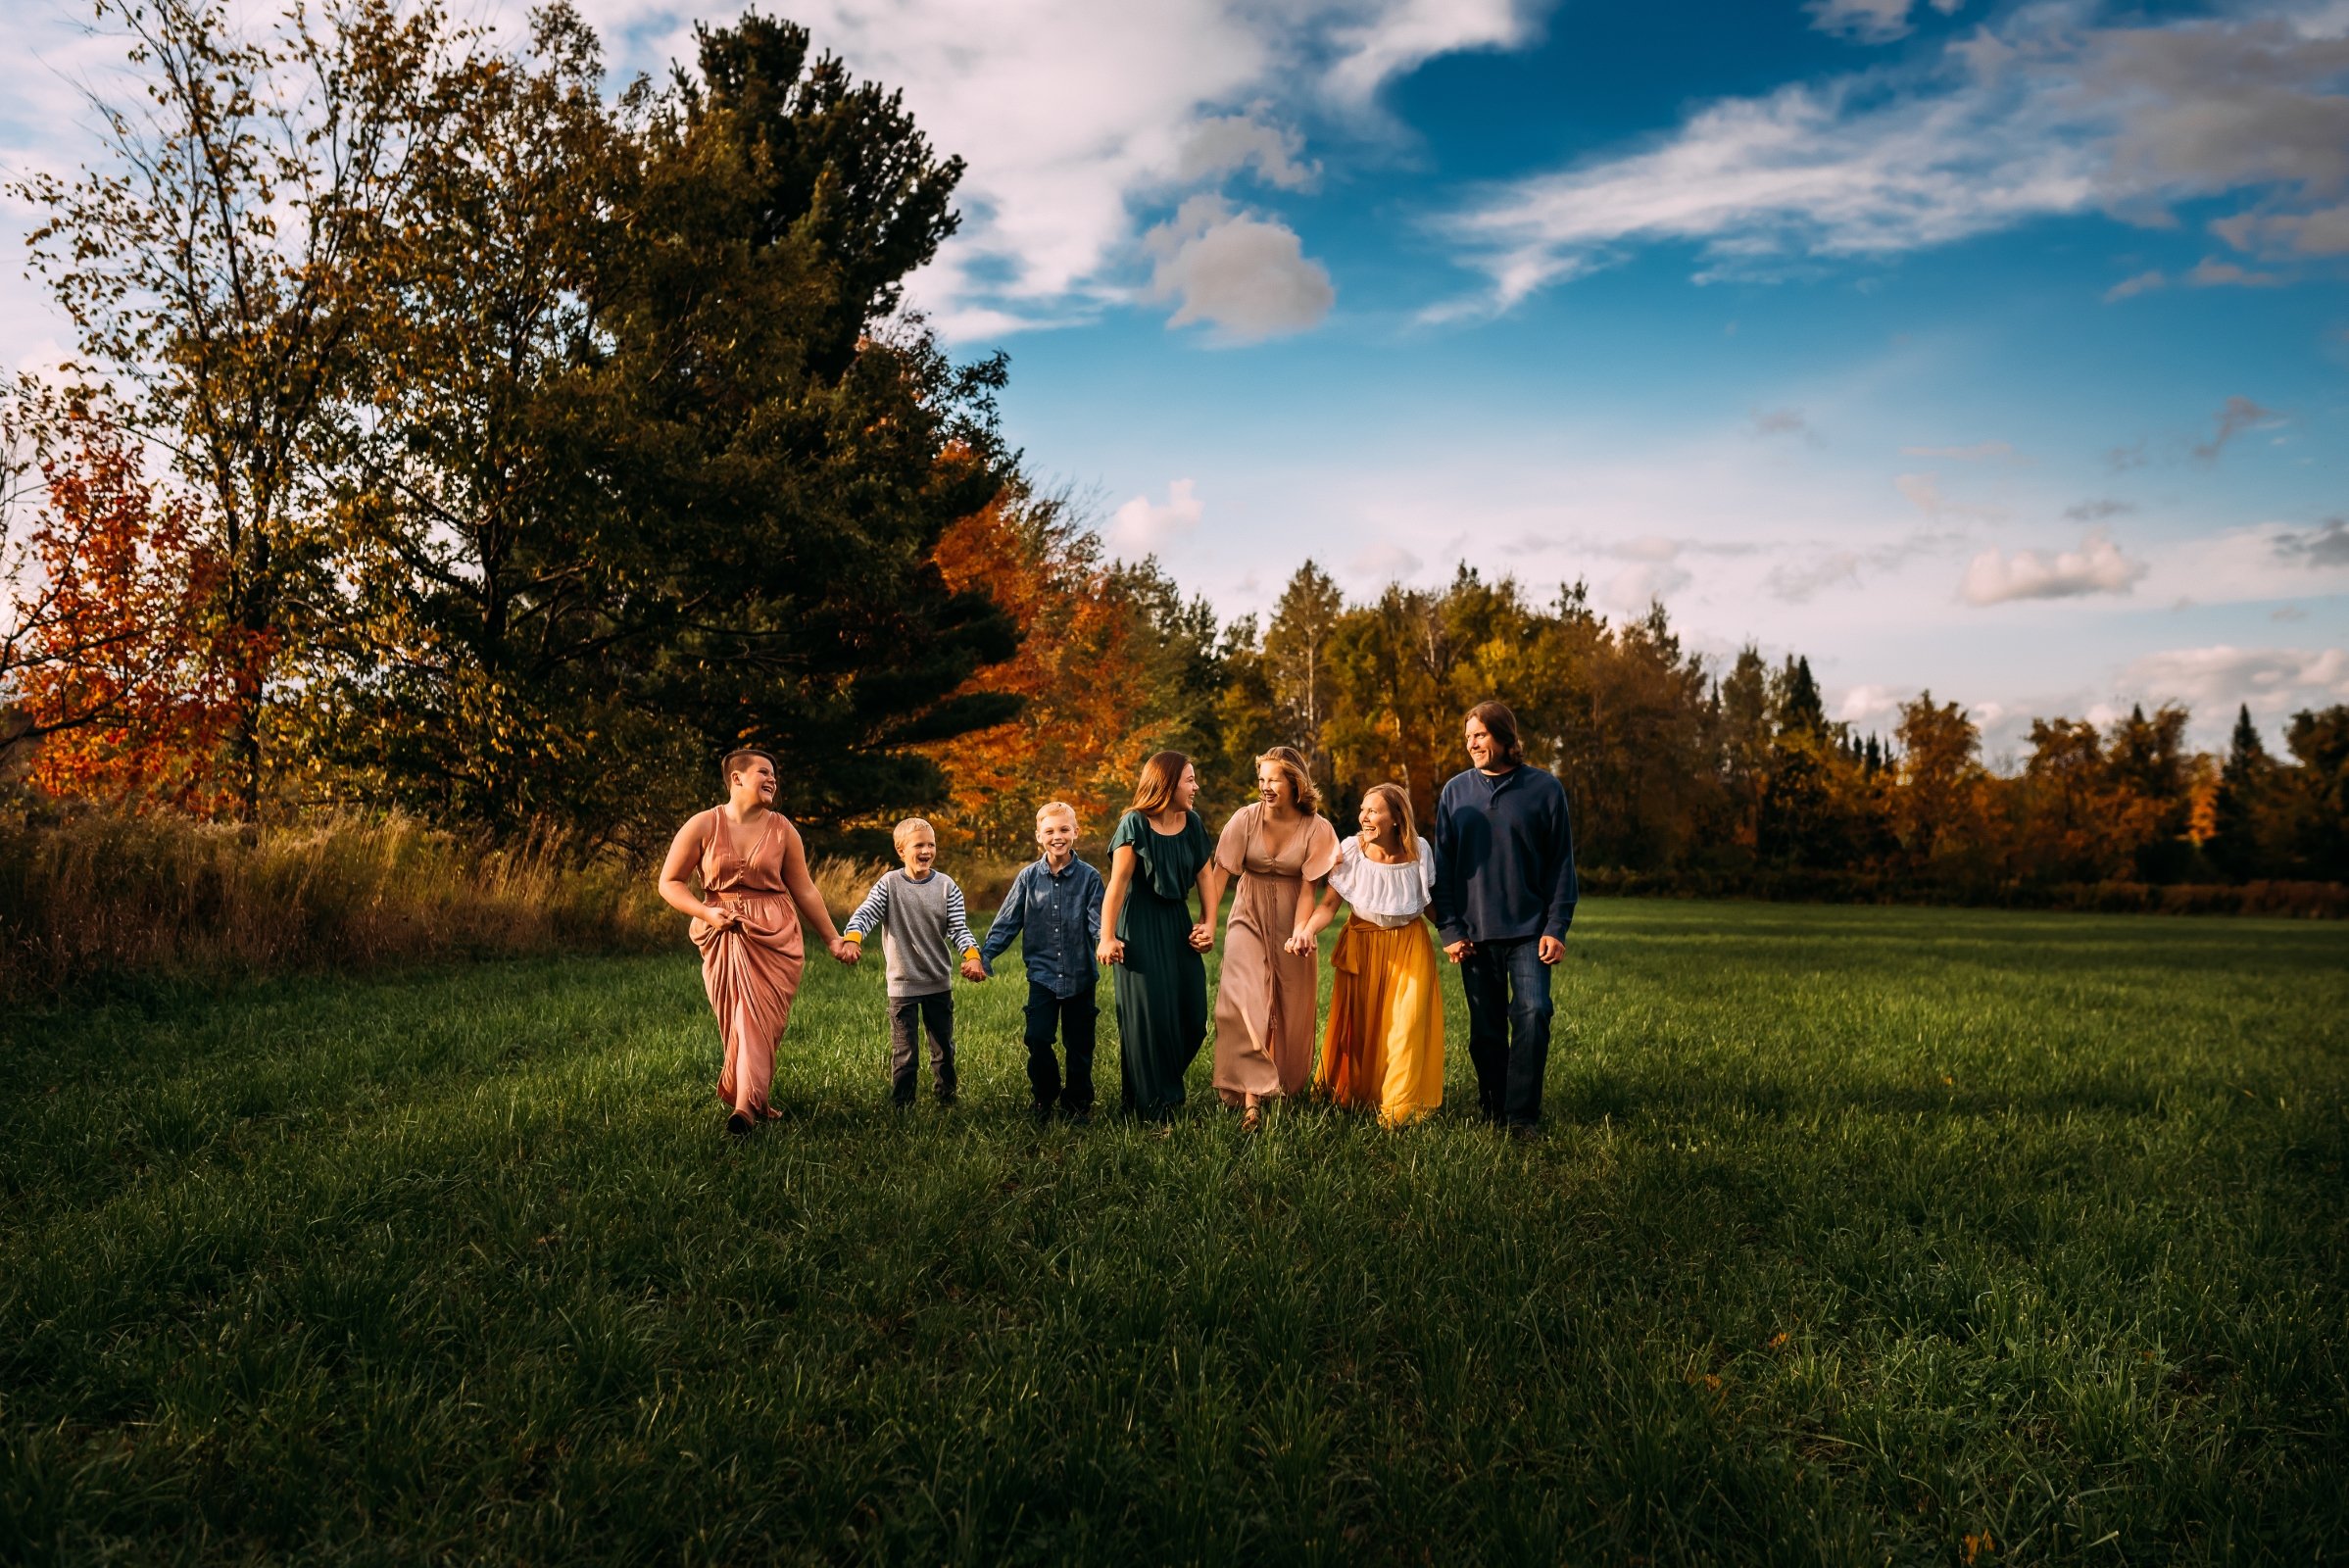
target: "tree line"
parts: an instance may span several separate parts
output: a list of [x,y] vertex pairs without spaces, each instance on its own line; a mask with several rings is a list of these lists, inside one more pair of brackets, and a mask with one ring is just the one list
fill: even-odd
[[[2300,712],[2286,726],[2287,755],[2273,756],[2245,709],[2222,757],[2193,750],[2184,707],[2139,708],[2104,726],[2056,716],[2032,721],[2020,768],[2003,774],[1984,761],[1980,727],[1960,706],[1920,693],[1877,735],[1830,717],[1806,657],[1771,662],[1749,646],[1718,669],[1685,646],[1660,604],[1639,618],[1608,620],[1576,582],[1542,604],[1513,579],[1489,580],[1465,564],[1442,590],[1394,585],[1354,603],[1312,562],[1296,570],[1269,616],[1219,624],[1204,601],[1184,600],[1157,568],[1102,563],[1091,536],[1067,527],[1064,502],[1013,500],[949,533],[949,570],[1012,594],[1025,638],[1015,661],[975,674],[973,688],[1016,692],[1029,702],[1020,718],[937,752],[954,791],[952,821],[974,841],[1006,855],[1025,843],[1023,780],[1067,778],[1103,816],[1121,800],[1139,757],[1169,744],[1199,758],[1208,797],[1236,805],[1248,796],[1254,756],[1278,743],[1305,754],[1344,820],[1373,782],[1400,783],[1424,820],[1444,780],[1463,764],[1457,725],[1473,702],[1496,696],[1518,712],[1531,760],[1555,771],[1570,791],[1582,861],[1620,886],[1983,896],[2033,886],[2349,881],[2349,706]],[[957,549],[988,563],[995,576],[954,563]]]
[[102,143],[76,177],[33,176],[16,190],[43,213],[31,259],[79,334],[69,374],[20,382],[0,406],[0,776],[41,795],[109,798],[248,820],[331,808],[390,808],[495,838],[546,830],[641,855],[710,790],[715,756],[754,743],[783,759],[788,807],[817,840],[856,849],[895,814],[928,810],[951,838],[998,857],[1021,853],[1040,791],[1106,821],[1150,751],[1190,751],[1218,802],[1244,799],[1254,755],[1276,742],[1300,749],[1345,814],[1371,782],[1395,780],[1423,812],[1458,758],[1457,716],[1484,696],[1508,701],[1574,799],[1584,863],[1627,886],[1985,891],[2031,885],[2349,880],[2349,709],[2299,713],[2273,757],[2245,712],[2224,758],[2194,753],[2176,706],[2115,721],[2038,720],[2019,772],[1990,770],[1967,713],[1923,694],[1880,736],[1829,719],[1806,660],[1742,653],[1720,668],[1686,648],[1663,611],[1609,620],[1575,583],[1546,598],[1465,567],[1441,591],[1394,585],[1359,603],[1306,562],[1267,616],[1225,619],[1152,562],[1112,561],[1078,505],[1034,483],[997,427],[1003,357],[957,364],[902,299],[905,279],[954,232],[960,161],[932,149],[894,92],[855,78],[800,27],[756,15],[699,31],[693,63],[607,96],[596,36],[567,6],[535,12],[528,39],[510,45],[429,4],[346,0],[246,31],[205,0],[104,1],[146,100],[101,107]]

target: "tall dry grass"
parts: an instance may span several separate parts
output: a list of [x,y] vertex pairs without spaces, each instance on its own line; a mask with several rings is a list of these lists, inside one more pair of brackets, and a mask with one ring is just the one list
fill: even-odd
[[504,849],[473,843],[401,817],[257,828],[203,823],[175,817],[92,810],[58,816],[0,814],[0,996],[53,995],[90,979],[138,974],[199,975],[355,967],[442,956],[506,956],[585,948],[644,949],[683,940],[682,922],[658,897],[651,873],[613,858],[582,861],[560,838],[544,837]]

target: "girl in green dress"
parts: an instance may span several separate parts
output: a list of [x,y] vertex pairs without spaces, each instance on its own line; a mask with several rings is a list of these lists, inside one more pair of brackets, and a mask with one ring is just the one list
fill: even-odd
[[1144,1117],[1164,1118],[1183,1102],[1183,1075],[1203,1042],[1208,1018],[1202,954],[1212,946],[1212,929],[1193,919],[1187,897],[1195,885],[1205,895],[1213,851],[1202,820],[1191,807],[1199,787],[1189,758],[1169,750],[1155,755],[1145,765],[1132,807],[1120,820],[1109,842],[1112,861],[1103,906],[1099,959],[1114,965],[1124,1104]]

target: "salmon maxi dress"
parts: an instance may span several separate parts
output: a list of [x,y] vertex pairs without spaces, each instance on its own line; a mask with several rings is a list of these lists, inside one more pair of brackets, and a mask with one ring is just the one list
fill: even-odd
[[729,1107],[735,1104],[738,1083],[747,1077],[751,1112],[765,1119],[779,1115],[768,1104],[776,1046],[785,1029],[804,969],[804,941],[798,908],[783,881],[783,866],[791,826],[778,811],[767,810],[762,833],[746,858],[736,854],[721,808],[713,808],[699,819],[704,842],[698,868],[707,898],[740,915],[733,926],[714,929],[696,917],[690,935],[701,955],[706,991],[720,1030],[723,1057],[716,1097]]
[[1377,1109],[1382,1122],[1393,1127],[1420,1118],[1443,1101],[1444,1025],[1436,952],[1424,914],[1432,896],[1434,859],[1427,840],[1416,839],[1414,860],[1390,866],[1367,858],[1357,836],[1344,840],[1328,881],[1351,911],[1333,953],[1334,984],[1316,1087],[1340,1103]]
[[1338,858],[1339,842],[1333,825],[1318,815],[1291,827],[1286,843],[1274,848],[1274,827],[1262,803],[1252,804],[1236,812],[1224,829],[1217,847],[1217,864],[1239,879],[1228,923],[1217,997],[1213,1083],[1225,1104],[1240,1105],[1251,1095],[1260,1099],[1300,1094],[1312,1078],[1318,975],[1317,952],[1296,956],[1282,951],[1294,928],[1303,883],[1328,876]]

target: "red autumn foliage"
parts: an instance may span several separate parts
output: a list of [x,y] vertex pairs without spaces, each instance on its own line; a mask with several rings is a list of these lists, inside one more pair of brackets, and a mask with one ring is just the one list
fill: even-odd
[[948,775],[952,807],[938,816],[939,827],[992,853],[1016,857],[1032,848],[1035,808],[1056,798],[1077,808],[1086,838],[1099,843],[1124,805],[1140,762],[1156,747],[1155,728],[1147,721],[1150,694],[1136,646],[1137,609],[1112,587],[1096,536],[1074,524],[1058,504],[1008,491],[948,531],[933,557],[951,588],[983,588],[1016,622],[1023,640],[1014,659],[977,671],[961,689],[1022,696],[1027,704],[1017,718],[925,750]]
[[7,735],[12,745],[34,744],[28,781],[52,794],[216,812],[231,804],[218,761],[233,716],[231,698],[238,676],[262,662],[261,640],[223,628],[211,615],[224,568],[198,534],[193,508],[148,485],[133,439],[101,418],[79,412],[63,419],[62,438],[39,461],[46,493],[12,562],[4,673],[15,693]]

